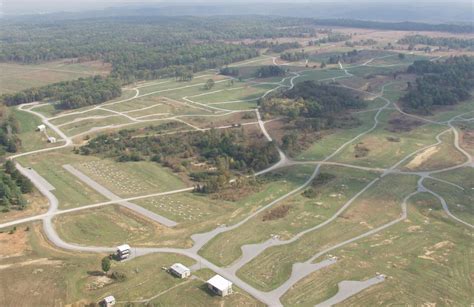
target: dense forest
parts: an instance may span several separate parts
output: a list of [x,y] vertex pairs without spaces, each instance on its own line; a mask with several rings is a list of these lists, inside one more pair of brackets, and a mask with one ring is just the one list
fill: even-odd
[[117,80],[110,78],[106,78],[99,76],[83,78],[77,80],[69,81],[65,81],[48,85],[41,87],[24,90],[14,94],[6,94],[1,97],[7,106],[17,105],[47,99],[54,102],[59,101],[53,105],[59,109],[73,109],[95,104],[98,104],[117,97],[121,95],[121,85]]
[[474,48],[474,39],[464,39],[453,37],[431,37],[424,35],[409,35],[404,37],[398,41],[399,44],[410,45],[416,45],[418,44],[434,46],[447,47],[453,49],[470,48]]
[[26,207],[27,203],[23,195],[32,192],[33,188],[31,181],[20,173],[18,171],[15,167],[14,162],[7,160],[0,171],[0,175],[1,179],[0,184],[0,211],[6,212],[12,209],[21,210]]
[[[250,138],[241,130],[226,130],[222,131],[212,130],[205,132],[192,132],[174,135],[134,137],[134,130],[123,130],[117,133],[99,136],[89,141],[87,145],[81,147],[78,152],[84,155],[98,155],[115,158],[119,162],[149,160],[157,162],[176,171],[185,171],[191,163],[199,161],[215,167],[215,171],[194,172],[191,176],[196,180],[205,184],[199,188],[201,192],[215,192],[218,187],[222,187],[225,181],[220,176],[229,177],[228,172],[232,170],[239,172],[249,173],[260,170],[277,161],[279,157],[277,150],[273,143]],[[218,180],[223,181],[217,185]]]
[[269,65],[267,66],[262,66],[258,68],[255,74],[256,78],[265,78],[272,77],[283,76],[286,74],[286,70],[280,67],[280,66],[273,65]]
[[418,75],[415,84],[408,83],[408,93],[402,98],[405,108],[427,114],[431,113],[433,106],[448,105],[453,105],[470,97],[470,92],[474,87],[474,58],[465,56],[452,57],[443,62],[439,61],[435,62],[429,61],[416,61],[408,67],[407,72]]
[[228,66],[221,68],[219,71],[220,74],[223,75],[236,77],[239,76],[240,72],[238,68],[236,67],[226,67]]
[[[175,77],[179,80],[186,81],[192,79],[193,73],[207,69],[223,67],[231,63],[259,56],[259,52],[255,46],[229,42],[233,40],[277,38],[290,36],[295,37],[317,34],[314,27],[306,25],[306,21],[298,19],[270,17],[255,18],[251,17],[212,17],[207,18],[191,17],[145,17],[116,17],[112,18],[31,22],[32,21],[2,23],[3,30],[0,36],[0,62],[36,63],[67,58],[75,58],[79,61],[92,60],[100,60],[112,64],[112,71],[108,79],[85,78],[79,81],[64,82],[40,88],[30,89],[17,94],[4,96],[3,99],[9,106],[44,99],[58,101],[56,108],[70,109],[102,102],[120,95],[118,84],[127,84],[140,80],[155,79],[165,77]],[[277,44],[269,43],[268,48],[276,51],[300,45],[296,43]]]
[[339,42],[348,40],[352,37],[349,35],[348,35],[336,32],[329,32],[326,37],[315,40],[309,41],[308,44],[310,46],[323,44],[331,42]]
[[285,52],[280,55],[280,57],[282,60],[291,61],[299,61],[303,60],[307,58],[307,54],[306,54],[303,49],[302,51],[290,52]]
[[343,63],[354,63],[358,61],[360,57],[358,57],[359,53],[360,52],[355,49],[354,50],[336,55],[331,55],[328,60],[329,65],[330,64],[336,64],[340,62]]
[[313,81],[304,81],[295,85],[293,89],[279,94],[276,96],[263,99],[260,102],[260,106],[263,112],[269,114],[286,116],[291,120],[295,120],[298,127],[304,129],[309,129],[313,131],[317,131],[328,128],[333,128],[336,118],[342,115],[349,109],[365,108],[366,103],[358,97],[351,91],[347,89],[331,85],[318,84]]
[[19,122],[12,114],[8,114],[5,107],[0,108],[0,156],[3,156],[6,152],[13,153],[17,152],[18,148],[21,144],[20,139],[16,135],[19,131]]

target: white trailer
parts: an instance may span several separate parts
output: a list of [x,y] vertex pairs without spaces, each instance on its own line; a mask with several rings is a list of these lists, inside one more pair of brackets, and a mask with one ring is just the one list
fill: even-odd
[[117,247],[117,251],[116,254],[119,260],[123,260],[129,258],[131,254],[131,248],[128,244],[124,244]]
[[172,274],[180,278],[186,278],[190,276],[191,274],[191,272],[189,268],[180,263],[176,263],[172,265],[169,270]]
[[223,297],[229,295],[233,293],[232,286],[232,284],[233,283],[219,275],[215,275],[215,276],[208,280],[207,283],[209,289],[216,294]]

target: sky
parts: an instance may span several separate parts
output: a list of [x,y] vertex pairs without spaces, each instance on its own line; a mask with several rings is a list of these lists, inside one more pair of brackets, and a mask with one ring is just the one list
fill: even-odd
[[[88,10],[103,9],[108,7],[119,6],[134,4],[161,4],[165,3],[176,4],[192,4],[215,3],[219,4],[252,3],[274,3],[278,2],[283,3],[323,3],[348,2],[352,4],[360,2],[379,4],[384,0],[354,0],[350,1],[346,0],[176,0],[172,1],[168,0],[139,0],[135,1],[131,0],[0,0],[1,8],[1,12],[8,15],[12,14],[41,13],[63,11],[75,11]],[[416,0],[415,3],[452,3],[454,2],[467,4],[471,3],[471,0]],[[393,4],[400,3],[401,6],[404,3],[413,3],[413,0],[385,0],[388,3]]]

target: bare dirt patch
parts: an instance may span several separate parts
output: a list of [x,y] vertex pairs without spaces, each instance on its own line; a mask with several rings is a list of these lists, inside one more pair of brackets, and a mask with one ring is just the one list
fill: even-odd
[[449,241],[442,241],[437,243],[430,247],[425,247],[424,249],[425,253],[423,255],[419,255],[418,258],[429,260],[437,262],[443,262],[446,258],[446,257],[449,253],[449,252],[455,245],[453,242]]
[[440,146],[435,146],[427,149],[415,156],[405,167],[409,169],[413,169],[417,168],[427,161],[435,154],[440,150]]
[[14,257],[24,255],[27,251],[29,247],[28,242],[28,232],[21,227],[12,233],[6,232],[0,234],[0,259],[5,258]]
[[461,139],[461,144],[465,147],[471,150],[474,150],[474,130],[472,129],[464,129],[462,130]]

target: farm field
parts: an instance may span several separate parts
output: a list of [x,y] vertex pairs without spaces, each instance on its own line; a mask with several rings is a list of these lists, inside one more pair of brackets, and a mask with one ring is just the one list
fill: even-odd
[[110,70],[110,65],[95,61],[79,63],[68,63],[68,61],[58,61],[44,64],[22,65],[10,63],[0,63],[0,69],[2,72],[0,80],[0,94],[16,92],[27,88],[36,87],[57,82],[77,79],[81,77],[96,75],[107,75]]

